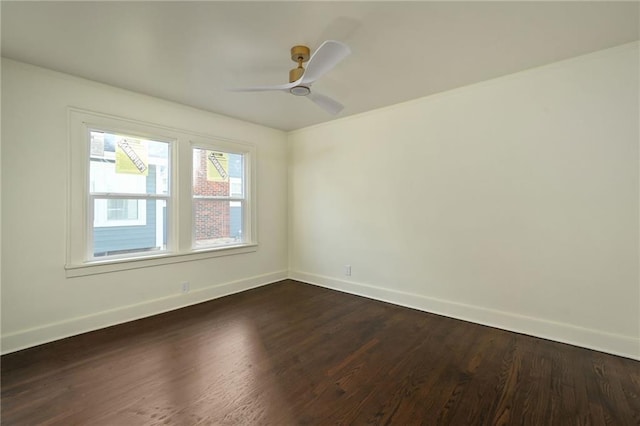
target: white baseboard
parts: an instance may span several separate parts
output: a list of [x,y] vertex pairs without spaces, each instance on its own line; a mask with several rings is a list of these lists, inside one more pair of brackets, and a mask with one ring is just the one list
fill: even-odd
[[288,278],[288,271],[278,271],[271,273],[247,278],[192,291],[186,294],[177,294],[162,298],[81,317],[74,318],[60,322],[48,324],[44,326],[20,331],[2,336],[1,341],[2,355],[56,340],[162,313],[174,310],[272,283],[283,280]]
[[470,305],[405,292],[313,274],[296,271],[289,271],[289,278],[311,284],[390,303],[436,314],[524,334],[595,350],[633,359],[640,360],[640,338],[612,334],[597,330],[536,318]]

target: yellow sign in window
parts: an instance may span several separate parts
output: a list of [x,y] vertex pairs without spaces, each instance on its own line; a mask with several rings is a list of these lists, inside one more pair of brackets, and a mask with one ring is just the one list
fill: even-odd
[[211,151],[206,151],[207,162],[206,162],[207,180],[215,182],[227,182],[229,177],[229,161],[228,154],[226,153]]
[[117,141],[115,157],[116,155],[116,173],[134,174],[148,176],[149,163],[148,156],[148,149],[146,141],[128,138],[121,138]]

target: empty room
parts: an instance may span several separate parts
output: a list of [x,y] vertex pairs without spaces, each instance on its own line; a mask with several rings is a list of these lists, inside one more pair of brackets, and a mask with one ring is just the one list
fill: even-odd
[[8,425],[297,425],[362,424],[425,425],[640,425],[640,2],[482,2],[322,2],[118,2],[1,1],[1,10],[1,233],[1,424]]

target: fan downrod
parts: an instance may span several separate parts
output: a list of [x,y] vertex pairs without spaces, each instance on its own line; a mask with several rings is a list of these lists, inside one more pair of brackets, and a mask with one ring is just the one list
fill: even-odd
[[291,59],[298,64],[298,67],[290,70],[289,77],[289,82],[291,83],[301,78],[304,73],[304,69],[302,66],[303,63],[308,61],[310,57],[310,49],[306,46],[298,45],[291,48]]

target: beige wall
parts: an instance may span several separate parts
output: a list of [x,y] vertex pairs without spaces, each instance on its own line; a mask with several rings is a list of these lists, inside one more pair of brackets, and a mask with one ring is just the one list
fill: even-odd
[[[287,248],[286,137],[285,133],[66,75],[3,59],[2,68],[2,351],[6,352],[93,329],[172,309],[282,279],[287,276]],[[67,177],[69,166],[67,116],[67,106],[76,107],[215,136],[254,143],[257,148],[258,239],[260,244],[256,252],[83,277],[67,278],[64,269],[67,238]],[[190,281],[191,292],[185,295],[180,294],[182,281]]]
[[[293,132],[289,136],[289,232],[290,274],[294,278],[455,317],[633,357],[640,358],[639,223],[639,148],[638,43],[634,43],[372,112]],[[346,264],[352,266],[352,276],[343,275]]]

